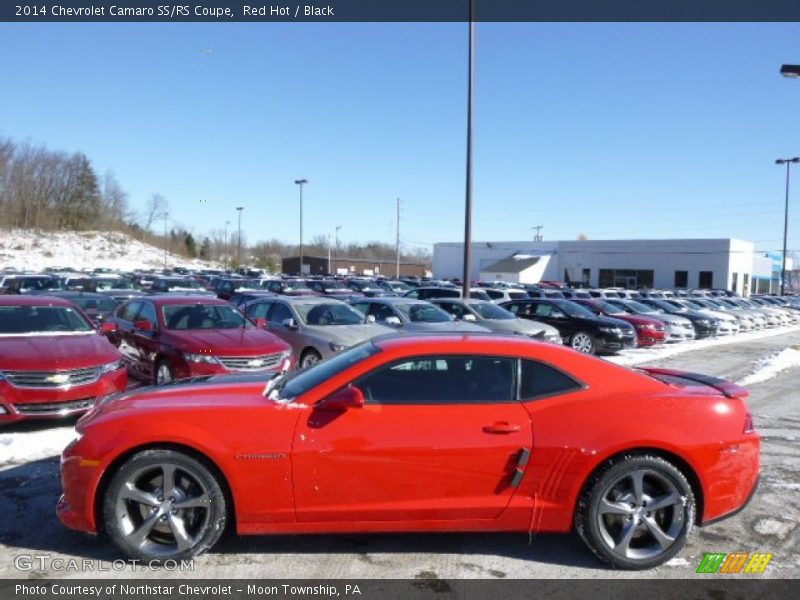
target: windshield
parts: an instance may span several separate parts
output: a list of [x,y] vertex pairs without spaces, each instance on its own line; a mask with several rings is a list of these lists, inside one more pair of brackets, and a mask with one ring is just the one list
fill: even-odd
[[370,342],[365,342],[322,361],[309,368],[286,375],[267,388],[268,398],[275,400],[291,400],[303,394],[346,369],[380,352],[379,348]]
[[15,335],[76,332],[85,333],[95,332],[93,326],[72,308],[57,306],[24,306],[0,306],[0,335]]
[[566,301],[557,301],[556,305],[568,315],[572,317],[576,317],[596,319],[596,315],[586,308],[580,305],[564,300]]
[[391,290],[396,292],[399,291],[406,291],[411,289],[410,285],[400,282],[390,282],[386,284]]
[[170,290],[183,289],[204,289],[199,282],[192,279],[163,279],[156,282],[157,286]]
[[632,312],[638,314],[659,314],[659,311],[652,307],[636,301],[628,301],[623,305],[625,309],[628,309]]
[[88,297],[80,296],[78,297],[69,298],[69,300],[84,310],[89,311],[113,312],[117,305],[111,298],[105,297]]
[[302,290],[309,289],[305,281],[297,280],[292,280],[284,282],[285,288],[283,289],[290,290]]
[[20,279],[20,290],[46,290],[57,289],[60,287],[58,283],[55,279],[48,277],[26,277]]
[[472,309],[482,318],[492,320],[512,320],[517,319],[515,315],[509,311],[492,303],[486,302],[477,302],[467,305]]
[[162,306],[163,318],[167,328],[171,330],[229,329],[244,328],[249,328],[253,326],[243,317],[241,313],[231,306],[226,304],[217,305],[207,304],[176,304]]
[[612,304],[608,302],[603,302],[599,304],[604,313],[611,315],[623,315],[627,314],[626,311],[617,306]]
[[689,308],[695,310],[701,310],[709,307],[705,307],[698,304],[694,302],[687,300],[683,300],[683,304]]
[[339,290],[347,290],[348,288],[339,282],[321,282],[322,289],[326,291]]
[[294,306],[301,319],[305,324],[310,325],[326,326],[331,325],[350,325],[361,324],[365,321],[363,315],[347,305],[342,303],[299,303]]
[[134,289],[133,285],[129,280],[121,278],[95,278],[96,289],[101,290],[127,290]]
[[394,306],[401,312],[412,322],[435,323],[451,321],[449,314],[436,306],[427,304],[405,303],[399,303]]

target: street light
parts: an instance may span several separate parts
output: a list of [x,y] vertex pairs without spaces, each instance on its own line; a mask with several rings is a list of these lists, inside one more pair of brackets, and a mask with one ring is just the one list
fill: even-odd
[[342,229],[342,225],[337,225],[335,228],[335,235],[334,258],[334,266],[335,266],[338,259],[339,237],[339,230]]
[[164,239],[165,237],[164,246],[164,271],[168,270],[167,269],[168,245],[167,224],[167,219],[169,214],[168,211],[164,211],[163,218],[164,216]]
[[468,79],[467,102],[467,128],[465,206],[465,224],[463,262],[463,272],[462,291],[464,300],[469,299],[470,295],[471,245],[472,230],[471,226],[472,216],[472,158],[473,154],[472,147],[474,87],[475,22],[473,20],[474,0],[469,0],[469,25],[468,48]]
[[237,247],[237,268],[241,267],[241,256],[240,258],[241,250],[241,219],[242,211],[245,207],[240,206],[235,208],[238,212],[238,224]]
[[224,236],[224,249],[223,262],[224,270],[227,271],[227,265],[228,243],[228,236],[227,229],[231,222],[227,220],[225,221]]
[[793,65],[783,64],[780,70],[780,74],[788,78],[800,78],[800,65]]
[[785,213],[784,226],[783,249],[782,259],[781,280],[781,296],[783,296],[785,291],[786,269],[787,242],[788,226],[788,213],[789,197],[790,175],[790,165],[800,163],[800,157],[783,159],[776,159],[775,164],[781,165],[786,164],[785,201]]
[[300,274],[303,275],[303,186],[309,182],[305,179],[297,179],[294,183],[299,186],[300,206],[299,221],[300,239],[299,248],[300,270]]

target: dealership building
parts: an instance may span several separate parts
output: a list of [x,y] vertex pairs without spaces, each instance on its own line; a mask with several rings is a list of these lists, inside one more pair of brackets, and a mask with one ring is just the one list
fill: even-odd
[[[732,290],[744,295],[777,291],[780,285],[780,267],[775,270],[775,257],[756,252],[753,243],[735,239],[661,239],[657,240],[613,240],[473,242],[470,279],[474,280],[532,283],[543,281],[563,281],[594,287],[659,288],[715,288]],[[438,278],[459,278],[463,276],[463,243],[436,243],[433,255],[433,277]]]

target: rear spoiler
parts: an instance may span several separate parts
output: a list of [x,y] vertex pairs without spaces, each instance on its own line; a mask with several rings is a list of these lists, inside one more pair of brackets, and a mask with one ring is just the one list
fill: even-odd
[[669,383],[668,379],[673,379],[684,380],[691,383],[704,385],[712,388],[718,391],[728,398],[745,399],[749,398],[749,391],[746,389],[732,382],[707,375],[670,369],[658,368],[640,368],[647,374],[663,381]]

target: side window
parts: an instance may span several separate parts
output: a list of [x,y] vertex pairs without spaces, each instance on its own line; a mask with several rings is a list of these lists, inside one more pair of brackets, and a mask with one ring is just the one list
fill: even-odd
[[420,290],[414,290],[410,292],[405,296],[407,297],[415,299],[419,299],[421,298],[420,294]]
[[376,322],[381,322],[385,321],[387,317],[396,316],[394,312],[390,306],[383,304],[374,303],[370,307],[369,314],[374,315]]
[[504,297],[504,296],[503,292],[495,290],[486,290],[486,292],[491,299],[494,300],[499,299]]
[[150,323],[153,328],[157,328],[157,323],[156,310],[154,305],[149,302],[145,302],[136,320],[146,320]]
[[370,307],[370,303],[360,302],[358,303],[353,303],[351,306],[358,311],[366,316]]
[[581,388],[581,384],[567,375],[548,365],[533,361],[521,360],[520,400],[528,400],[577,390]]
[[277,302],[272,305],[272,310],[269,311],[267,318],[269,322],[281,324],[286,319],[294,318],[289,308],[283,304]]
[[522,314],[522,309],[524,306],[523,304],[511,303],[503,306],[504,308],[509,311],[515,315],[519,315]]
[[117,317],[122,320],[130,322],[133,322],[142,305],[142,301],[132,301],[120,307],[117,312]]
[[515,359],[503,357],[471,356],[453,357],[422,357],[399,362],[364,377],[355,383],[364,393],[366,402],[370,404],[405,405],[410,404],[450,404],[503,403],[515,401]]
[[537,304],[535,310],[535,316],[546,318],[551,316],[553,312],[552,307],[547,304]]
[[440,303],[439,305],[442,309],[460,319],[467,313],[466,309],[461,305],[453,303]]
[[258,302],[248,306],[247,315],[249,317],[252,319],[266,319],[266,316],[270,308],[273,304],[272,302]]

